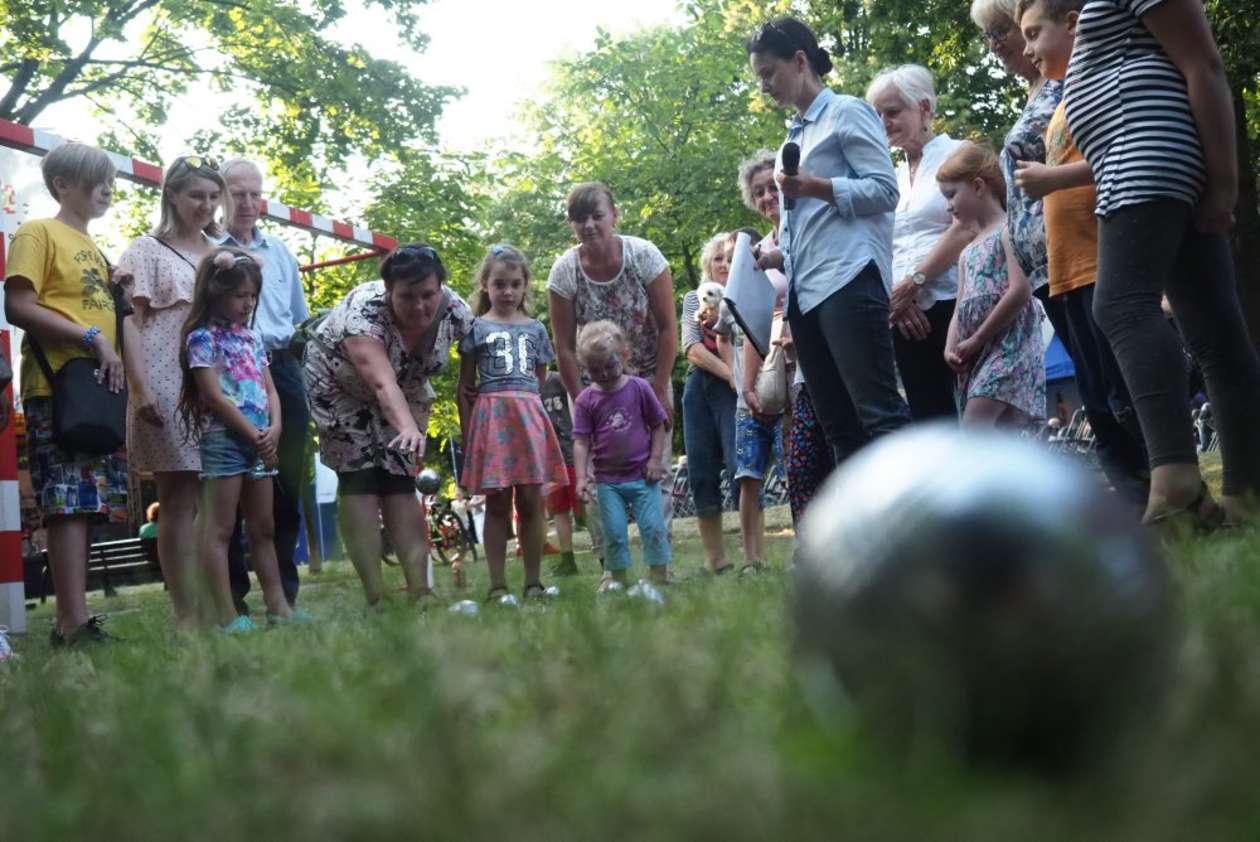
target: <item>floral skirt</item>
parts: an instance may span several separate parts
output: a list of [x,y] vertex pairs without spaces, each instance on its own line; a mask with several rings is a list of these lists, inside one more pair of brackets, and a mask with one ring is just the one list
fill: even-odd
[[537,393],[525,391],[506,391],[481,394],[475,403],[469,425],[461,486],[475,493],[485,493],[518,485],[542,485],[545,496],[568,484],[568,476],[560,445]]

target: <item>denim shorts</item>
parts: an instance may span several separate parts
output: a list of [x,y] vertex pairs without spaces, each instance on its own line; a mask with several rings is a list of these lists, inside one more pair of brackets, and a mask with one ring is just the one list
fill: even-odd
[[781,417],[777,416],[766,423],[762,423],[749,411],[742,409],[737,411],[735,430],[736,456],[736,479],[748,478],[763,479],[772,457],[781,458],[782,450],[781,425]]
[[204,432],[200,440],[201,466],[200,479],[209,479],[248,475],[251,480],[277,475],[277,470],[266,468],[257,453],[257,449],[254,444],[235,432],[220,429]]

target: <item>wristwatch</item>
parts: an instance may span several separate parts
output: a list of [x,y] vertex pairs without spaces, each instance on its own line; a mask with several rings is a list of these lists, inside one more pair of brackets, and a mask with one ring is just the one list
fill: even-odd
[[927,276],[922,271],[917,271],[911,274],[910,279],[914,285],[921,287],[927,282]]

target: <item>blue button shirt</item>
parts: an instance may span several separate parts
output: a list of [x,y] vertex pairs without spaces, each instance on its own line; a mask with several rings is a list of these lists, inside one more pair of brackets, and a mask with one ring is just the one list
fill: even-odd
[[244,246],[228,233],[219,240],[219,244],[245,249],[262,262],[263,285],[255,316],[255,329],[261,337],[266,350],[271,351],[287,347],[294,331],[294,327],[310,316],[305,300],[297,261],[284,242],[255,228],[251,245]]
[[[899,197],[896,173],[888,151],[886,135],[874,109],[865,101],[823,88],[803,116],[790,122],[788,140],[801,146],[801,173],[830,179],[834,201],[826,202],[815,198],[797,197],[794,209],[781,211],[780,247],[785,257],[785,272],[801,313],[808,312],[855,278],[873,260],[887,289],[891,289],[892,236],[895,210]],[[783,167],[780,153],[777,168]]]

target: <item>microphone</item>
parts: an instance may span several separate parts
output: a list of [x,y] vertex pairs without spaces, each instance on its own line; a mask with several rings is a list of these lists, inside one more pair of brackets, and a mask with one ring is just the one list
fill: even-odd
[[[783,146],[781,155],[783,172],[789,176],[797,176],[799,167],[801,151],[799,145],[794,142],[788,142]],[[785,197],[783,202],[785,210],[793,210],[795,203],[794,197]]]

